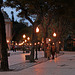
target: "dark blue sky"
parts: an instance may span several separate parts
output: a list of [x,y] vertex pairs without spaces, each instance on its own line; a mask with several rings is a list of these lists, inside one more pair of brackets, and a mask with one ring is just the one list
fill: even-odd
[[[6,7],[4,8],[5,7],[1,8],[5,11],[6,11],[6,12],[9,16],[10,20],[11,18],[12,14],[11,16],[11,11],[15,12],[14,13],[14,20],[20,22],[18,21],[22,18],[17,17],[17,14],[21,11],[17,11],[17,13],[15,8]],[[31,24],[28,20],[25,19],[25,22],[28,22],[28,25],[32,25]],[[34,21],[32,17],[31,19]],[[2,0],[4,1],[6,0]]]

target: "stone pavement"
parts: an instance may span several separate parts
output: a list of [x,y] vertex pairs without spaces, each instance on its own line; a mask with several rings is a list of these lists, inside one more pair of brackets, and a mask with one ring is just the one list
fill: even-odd
[[[64,52],[64,55],[62,55],[58,57],[53,60],[49,60],[42,58],[40,58],[41,61],[40,62],[34,63],[29,63],[27,60],[24,65],[24,61],[21,66],[20,62],[18,66],[21,67],[23,66],[24,68],[19,70],[17,69],[16,69],[12,71],[4,72],[0,72],[0,75],[5,75],[3,74],[10,75],[17,75],[15,74],[22,75],[26,75],[24,74],[29,75],[75,75],[75,52]],[[13,66],[10,65],[11,69]],[[42,61],[43,60],[43,63]],[[31,65],[32,64],[34,65]],[[15,66],[16,68],[16,65]]]
[[[30,53],[23,53],[23,51],[16,51],[16,52],[10,51],[8,53],[10,53],[10,56],[8,58],[9,67],[10,69],[14,69],[14,70],[20,70],[25,68],[36,64],[36,62],[35,63],[29,63],[29,60],[26,60],[25,55],[30,55]],[[39,51],[37,52],[38,55],[37,55],[39,59],[39,61],[38,60],[36,60],[39,63],[45,61],[45,60],[43,60],[43,57],[44,57],[44,52],[43,51]],[[35,54],[37,53],[35,51],[34,58],[35,58],[36,55]],[[39,61],[41,61],[39,62]],[[41,59],[40,59],[41,58]],[[29,65],[28,64],[29,64]],[[27,66],[26,65],[27,65]],[[26,66],[26,67],[25,66]]]
[[[23,53],[23,51],[18,51],[20,52],[16,51],[18,52],[10,52],[10,56],[8,58],[9,66],[21,63],[25,62],[23,63],[27,62],[26,57],[25,59],[25,55],[30,55],[30,53]],[[38,56],[37,54],[38,58],[44,57],[44,52],[43,51],[39,51],[37,52]],[[34,59],[36,55],[35,56],[36,52],[34,55]]]

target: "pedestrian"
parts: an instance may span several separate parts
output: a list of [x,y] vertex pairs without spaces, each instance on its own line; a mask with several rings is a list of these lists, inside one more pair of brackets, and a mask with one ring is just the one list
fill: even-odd
[[17,49],[17,45],[15,45],[15,53]]
[[52,44],[51,49],[52,59],[54,59],[55,51],[55,46],[53,45]]
[[55,47],[55,55],[57,59],[58,50],[57,52],[57,47]]
[[50,60],[51,54],[51,48],[50,44],[48,44],[47,49],[46,51],[48,60]]
[[38,43],[38,47],[37,45],[38,48],[38,51],[40,51],[40,45]]
[[12,48],[13,50],[14,53],[15,48],[14,44]]

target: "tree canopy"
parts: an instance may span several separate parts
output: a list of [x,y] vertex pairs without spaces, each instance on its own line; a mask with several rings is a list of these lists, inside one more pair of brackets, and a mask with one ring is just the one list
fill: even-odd
[[69,1],[65,0],[7,0],[5,3],[6,6],[9,6],[13,8],[16,8],[16,11],[21,10],[21,12],[17,15],[20,17],[28,19],[32,24],[33,26],[34,24],[34,23],[30,17],[29,16],[33,15],[37,15],[37,17],[35,21],[37,25],[40,24],[42,24],[42,21],[44,23],[43,21],[45,20],[43,20],[46,16],[46,19],[49,19],[46,21],[50,21],[49,22],[45,22],[48,23],[44,25],[48,26],[46,25],[51,25],[52,21],[51,23],[52,19],[54,19],[54,23],[58,23],[57,26],[59,24],[61,29],[61,27],[65,28],[63,29],[66,30],[65,27],[69,30],[68,28],[71,27],[72,29],[75,28],[74,23],[75,25],[75,17],[74,19],[75,15],[74,12],[75,14],[74,6],[75,8],[75,1],[73,0],[67,0]]

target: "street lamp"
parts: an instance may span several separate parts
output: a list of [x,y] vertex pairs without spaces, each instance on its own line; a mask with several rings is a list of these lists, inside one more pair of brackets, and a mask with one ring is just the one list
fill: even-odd
[[[53,33],[53,37],[56,37],[57,36],[55,32]],[[56,41],[55,43],[55,50],[56,48]],[[53,42],[53,44],[54,44],[54,43]]]
[[61,41],[59,41],[59,52],[61,49]]
[[60,44],[61,44],[60,40],[59,43]]
[[[23,54],[24,52],[24,42],[27,42],[25,41],[27,40],[23,41]],[[26,37],[25,33],[23,36],[23,39],[27,38]]]
[[25,33],[23,36],[23,39],[27,38],[26,37]]
[[36,33],[39,33],[39,29],[40,28],[36,27]]
[[30,41],[30,37],[27,37],[28,42],[27,45],[30,52],[30,46],[29,45]]
[[10,42],[11,41],[7,40],[8,48],[10,51]]
[[49,45],[51,45],[51,39],[49,37]]
[[30,37],[28,37],[27,39],[29,42],[30,38]]
[[25,40],[25,44],[27,41],[28,40]]
[[56,37],[56,33],[54,31],[53,36],[54,37]]
[[9,40],[7,40],[7,43],[9,43]]
[[[38,60],[37,55],[37,43],[36,44],[36,58],[34,59]],[[39,33],[39,29],[40,28],[36,27],[36,33]],[[35,40],[37,41],[37,39]]]
[[51,39],[49,39],[49,42],[51,42]]

